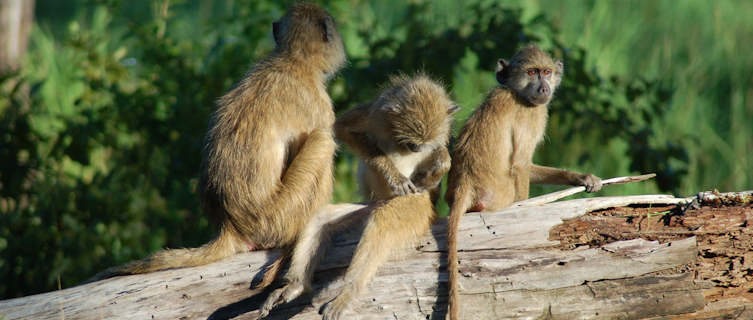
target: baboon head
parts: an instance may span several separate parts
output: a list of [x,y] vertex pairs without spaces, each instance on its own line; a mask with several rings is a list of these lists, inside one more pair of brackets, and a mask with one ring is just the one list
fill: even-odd
[[460,108],[450,99],[443,86],[422,74],[413,77],[397,76],[391,79],[388,87],[380,97],[380,103],[384,106],[387,122],[391,124],[391,132],[395,143],[400,146],[407,152],[418,152],[427,147],[433,148],[447,143],[452,119],[451,115],[455,113]]
[[273,23],[273,34],[276,45],[276,49],[279,53],[288,55],[300,60],[300,64],[312,65],[321,69],[327,74],[334,74],[346,63],[346,57],[342,40],[337,30],[332,16],[325,10],[313,4],[305,3],[295,3],[281,19]]
[[555,90],[560,83],[563,71],[563,63],[559,60],[554,60],[547,54],[534,45],[529,45],[514,55],[509,62],[503,59],[498,60],[496,76],[499,83],[513,90],[517,95],[525,100],[532,105],[543,105],[549,103]]

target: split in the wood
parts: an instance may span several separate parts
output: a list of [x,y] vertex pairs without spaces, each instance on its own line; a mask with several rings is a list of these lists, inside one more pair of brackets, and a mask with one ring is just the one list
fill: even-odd
[[688,204],[664,205],[637,205],[597,210],[576,218],[567,220],[550,230],[550,240],[560,241],[559,249],[568,250],[584,246],[589,247],[600,247],[612,242],[633,239],[644,239],[663,243],[693,236],[698,238],[698,259],[669,272],[683,271],[693,273],[695,281],[710,283],[710,289],[705,291],[707,302],[713,303],[725,300],[742,298],[753,305],[753,230],[749,226],[753,221],[753,205],[751,201],[751,192],[743,192],[723,194],[711,192],[701,192],[697,198],[698,208],[686,208]]

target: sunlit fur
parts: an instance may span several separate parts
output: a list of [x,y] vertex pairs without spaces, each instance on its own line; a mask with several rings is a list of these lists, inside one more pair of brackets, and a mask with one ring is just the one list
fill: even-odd
[[[372,212],[344,279],[345,284],[337,297],[327,304],[323,311],[323,319],[330,320],[341,319],[348,304],[360,295],[382,264],[397,252],[415,243],[418,238],[428,232],[430,226],[437,217],[432,202],[438,194],[439,184],[444,174],[449,170],[450,160],[447,146],[453,114],[458,110],[441,85],[424,75],[419,74],[413,77],[401,76],[393,77],[378,99],[371,103],[369,116],[364,119],[369,125],[363,132],[377,140],[376,144],[387,157],[387,161],[375,161],[373,149],[372,156],[357,152],[362,157],[361,170],[361,187],[372,200],[386,200]],[[389,162],[414,183],[418,192],[400,196],[389,194],[389,170],[384,170]],[[352,120],[343,116],[336,123],[338,139],[342,136],[341,121]],[[418,151],[406,150],[402,145],[406,143],[413,143],[420,147]],[[369,146],[356,146],[347,138],[343,139],[354,151]],[[350,129],[357,131],[356,123],[349,123]],[[392,137],[384,137],[383,133],[391,133]]]
[[335,118],[325,81],[345,63],[345,56],[342,41],[336,30],[331,16],[324,10],[312,4],[295,4],[276,24],[275,36],[277,47],[270,56],[258,62],[234,88],[218,100],[206,137],[199,188],[203,211],[219,226],[220,232],[216,239],[199,248],[167,250],[158,252],[146,259],[109,270],[99,275],[99,278],[121,274],[142,273],[168,268],[203,265],[240,252],[261,248],[291,247],[313,213],[330,199],[333,182],[332,161],[336,145],[334,141],[332,127]]
[[[434,189],[424,181],[425,171],[432,167],[445,148],[449,138],[452,119],[451,114],[458,109],[449,97],[442,86],[425,75],[419,74],[411,77],[405,75],[392,77],[377,99],[354,108],[339,117],[335,125],[336,136],[360,157],[359,178],[362,193],[365,198],[372,200],[386,199],[425,189]],[[414,151],[406,147],[406,143],[413,143],[419,148]]]
[[341,37],[335,28],[333,17],[326,11],[310,3],[297,3],[279,20],[279,35],[275,35],[276,43],[276,55],[291,62],[297,62],[301,65],[323,71],[328,75],[334,74],[346,63],[345,51]]
[[[442,86],[423,75],[393,77],[375,100],[357,107],[340,116],[335,123],[336,136],[361,157],[361,186],[367,198],[378,201],[364,213],[350,213],[347,219],[339,211],[324,212],[316,216],[307,227],[301,240],[296,246],[289,271],[286,275],[287,285],[273,292],[261,308],[261,315],[266,315],[276,305],[293,300],[309,288],[312,274],[323,246],[330,234],[351,226],[353,222],[366,220],[366,226],[344,278],[345,283],[340,292],[323,310],[323,319],[331,320],[345,318],[343,314],[348,305],[364,290],[381,265],[396,253],[415,243],[418,238],[426,233],[437,216],[432,203],[443,175],[449,170],[450,160],[446,146],[450,132],[451,116],[458,108],[449,98]],[[416,187],[417,191],[403,195],[395,194],[394,182],[400,178]],[[421,146],[415,151],[407,149],[401,144],[411,142]],[[354,218],[365,213],[367,217]]]
[[[501,84],[516,92],[532,105],[540,105],[549,103],[553,95],[561,80],[563,69],[562,61],[555,61],[547,54],[539,49],[535,46],[528,46],[520,51],[510,59],[509,66],[502,71],[503,82]],[[528,69],[536,69],[540,70],[547,69],[552,71],[551,75],[545,79],[552,88],[549,94],[543,95],[537,92],[540,81],[527,75]]]
[[[453,150],[451,169],[449,175],[446,199],[450,206],[448,228],[448,268],[450,289],[448,319],[456,320],[460,318],[460,308],[458,282],[458,226],[461,216],[468,211],[497,211],[517,201],[529,198],[529,183],[585,185],[589,191],[598,191],[602,184],[598,177],[566,170],[534,165],[532,161],[535,148],[543,138],[547,121],[547,105],[562,76],[561,62],[555,62],[545,53],[534,46],[528,46],[516,54],[507,66],[502,63],[496,75],[501,85],[492,90],[480,107],[470,117],[461,131]],[[541,69],[548,68],[553,71],[549,78],[551,89],[542,99],[535,86],[543,81],[531,81],[527,71],[532,68]]]
[[452,117],[447,116],[447,111],[453,104],[445,92],[442,86],[423,75],[412,78],[405,76],[398,76],[391,78],[389,86],[375,103],[383,106],[385,119],[394,141],[399,144],[412,143],[419,146],[427,144],[435,144],[430,147],[447,144]]

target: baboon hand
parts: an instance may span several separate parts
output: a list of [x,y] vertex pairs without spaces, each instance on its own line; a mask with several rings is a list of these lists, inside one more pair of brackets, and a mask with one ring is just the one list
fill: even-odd
[[602,187],[602,183],[600,178],[592,174],[583,174],[579,179],[579,181],[581,185],[586,187],[586,191],[590,193],[599,191]]
[[306,291],[305,286],[298,282],[293,282],[288,284],[281,288],[277,289],[271,293],[264,303],[260,309],[260,313],[258,319],[262,319],[269,315],[270,311],[277,306],[291,301],[299,297],[302,293]]
[[321,312],[322,314],[322,320],[338,320],[342,318],[342,315],[345,310],[347,306],[348,301],[347,294],[340,294],[334,299],[327,303],[323,308]]
[[416,173],[413,180],[424,188],[429,189],[433,188],[437,186],[441,183],[441,179],[443,175],[449,171],[449,162],[445,163],[441,162],[435,162],[428,170],[421,172]]
[[411,180],[404,177],[401,174],[398,178],[394,179],[389,179],[389,184],[391,189],[394,196],[400,196],[419,192],[418,188],[414,184]]

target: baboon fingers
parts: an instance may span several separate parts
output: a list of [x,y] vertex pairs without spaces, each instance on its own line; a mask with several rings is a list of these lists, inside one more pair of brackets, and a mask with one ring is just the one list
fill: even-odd
[[417,187],[413,184],[413,182],[407,179],[403,179],[405,180],[391,185],[391,187],[394,196],[401,196],[418,192],[418,191]]
[[297,298],[305,291],[305,287],[299,283],[290,283],[281,288],[280,288],[272,292],[267,299],[260,309],[260,314],[258,319],[262,319],[268,315],[274,308],[280,305],[291,301]]
[[324,307],[322,311],[322,320],[337,320],[341,319],[342,315],[345,310],[347,306],[348,300],[345,293],[342,293],[334,299],[327,303]]
[[602,187],[602,182],[600,178],[592,174],[586,174],[582,179],[582,184],[586,187],[586,191],[590,193],[599,191]]
[[420,190],[410,181],[408,181],[407,185],[406,183],[408,193],[416,193]]

